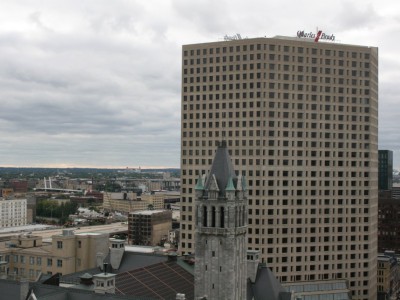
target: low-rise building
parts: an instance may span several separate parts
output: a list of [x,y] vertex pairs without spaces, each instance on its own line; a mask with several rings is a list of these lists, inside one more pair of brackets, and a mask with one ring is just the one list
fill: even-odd
[[394,295],[398,292],[400,275],[399,272],[399,265],[397,257],[395,255],[394,251],[385,251],[385,253],[378,255],[378,269],[377,280],[378,300],[385,300],[390,299],[392,295]]
[[80,206],[88,206],[101,205],[103,202],[103,195],[102,193],[94,194],[95,193],[91,194],[88,193],[84,196],[72,196],[71,195],[70,200],[72,203],[76,203]]
[[14,193],[24,193],[28,192],[28,181],[26,180],[21,180],[15,179],[10,181],[10,187],[13,189]]
[[9,227],[21,226],[26,225],[27,219],[27,199],[8,199],[0,198],[0,228]]
[[128,223],[128,235],[130,244],[139,245],[145,245],[154,246],[160,243],[162,240],[167,241],[169,232],[172,228],[172,212],[168,210],[145,210],[143,211],[133,212],[129,214]]
[[120,193],[104,193],[103,204],[103,209],[110,211],[115,211],[127,214],[133,211],[145,210],[150,207],[154,209],[164,209],[165,203],[165,199],[169,199],[170,195],[163,193],[142,194],[138,197],[136,193],[128,192],[122,192]]
[[63,230],[62,234],[52,236],[51,242],[45,242],[41,237],[30,234],[17,235],[0,250],[0,255],[6,263],[2,276],[10,276],[13,278],[26,278],[30,280],[34,280],[41,274],[67,274],[80,271],[86,269],[96,267],[97,261],[99,256],[104,258],[108,253],[108,235],[101,233],[84,233],[74,234],[73,230]]
[[8,198],[10,196],[14,193],[14,190],[11,188],[2,188],[1,190],[1,194],[0,196],[4,198]]

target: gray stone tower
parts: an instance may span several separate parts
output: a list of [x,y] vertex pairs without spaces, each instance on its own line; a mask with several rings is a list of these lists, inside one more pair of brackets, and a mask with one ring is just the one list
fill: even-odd
[[195,265],[195,299],[220,300],[226,299],[233,300],[239,300],[246,299],[246,290],[247,274],[246,255],[247,247],[246,240],[247,218],[247,203],[245,182],[243,176],[236,176],[225,142],[223,140],[217,149],[210,172],[207,176],[200,176],[196,185],[196,198]]

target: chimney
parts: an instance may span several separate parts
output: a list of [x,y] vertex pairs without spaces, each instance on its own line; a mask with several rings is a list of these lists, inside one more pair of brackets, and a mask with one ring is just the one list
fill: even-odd
[[103,253],[99,252],[96,255],[96,266],[100,268],[100,269],[102,268],[103,260],[104,260],[103,257],[104,257]]
[[117,270],[119,269],[124,253],[125,250],[124,245],[125,241],[119,239],[111,238],[110,241],[111,245],[110,250],[110,262],[112,269]]
[[29,281],[26,279],[21,278],[19,282],[20,288],[20,300],[25,300],[29,292]]
[[256,279],[258,268],[260,261],[259,257],[260,253],[259,250],[247,250],[247,278],[249,278],[251,282],[253,282],[254,283]]
[[172,261],[177,261],[177,254],[175,253],[171,253],[169,254],[168,255],[168,261],[174,262]]

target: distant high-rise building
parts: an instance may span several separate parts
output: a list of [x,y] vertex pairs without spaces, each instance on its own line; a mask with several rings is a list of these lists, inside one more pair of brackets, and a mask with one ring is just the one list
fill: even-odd
[[376,299],[377,243],[378,151],[377,147],[378,103],[378,48],[333,43],[317,42],[313,39],[279,37],[271,38],[239,39],[183,46],[182,57],[181,189],[181,233],[180,252],[194,253],[195,207],[195,181],[200,174],[204,174],[210,169],[217,142],[225,138],[239,175],[246,176],[248,184],[248,248],[260,251],[262,259],[283,282],[348,278],[353,299]]
[[379,171],[378,182],[379,190],[390,190],[392,189],[393,177],[393,151],[387,150],[379,150],[378,153],[379,167]]

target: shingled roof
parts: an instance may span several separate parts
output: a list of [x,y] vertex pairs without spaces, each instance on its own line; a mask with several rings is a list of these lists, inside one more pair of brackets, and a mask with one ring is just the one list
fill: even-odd
[[156,299],[175,300],[177,293],[185,294],[187,300],[194,299],[194,278],[193,274],[184,269],[175,261],[168,261],[159,263],[149,266],[118,274],[116,278],[116,295],[131,295],[149,297]]

